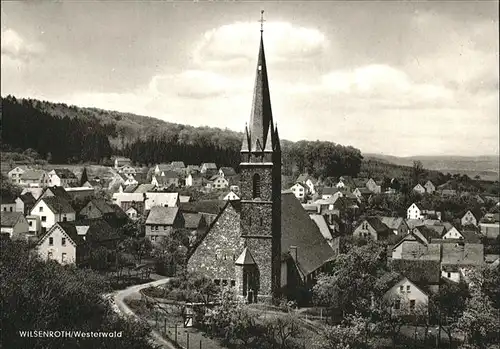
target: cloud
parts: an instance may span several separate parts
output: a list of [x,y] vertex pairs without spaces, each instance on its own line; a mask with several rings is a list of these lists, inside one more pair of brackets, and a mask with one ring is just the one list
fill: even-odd
[[1,36],[1,52],[2,60],[6,59],[5,60],[9,62],[25,63],[30,61],[34,57],[38,56],[39,54],[43,52],[43,47],[40,43],[29,41],[24,38],[14,30],[9,28],[4,28],[6,29],[2,29]]
[[[207,66],[236,65],[243,62],[254,61],[259,38],[256,23],[244,22],[237,22],[232,24],[222,26],[205,32],[202,39],[195,45],[192,57],[195,64]],[[265,34],[266,58],[272,62],[279,62],[302,61],[311,59],[324,53],[329,44],[324,34],[315,29],[295,26],[286,22],[270,22],[265,24]]]

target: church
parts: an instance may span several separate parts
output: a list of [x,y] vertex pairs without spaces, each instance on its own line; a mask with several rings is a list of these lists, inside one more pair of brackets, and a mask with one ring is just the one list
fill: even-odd
[[278,129],[273,119],[263,38],[262,26],[250,121],[245,127],[241,150],[240,175],[240,202],[228,202],[220,214],[211,224],[206,234],[198,241],[189,254],[187,266],[188,270],[201,273],[213,279],[216,284],[233,288],[238,298],[248,302],[271,302],[282,297],[290,299],[304,298],[316,275],[327,268],[330,261],[335,257],[335,253],[325,239],[320,226],[313,221],[291,191],[281,191],[281,150]]

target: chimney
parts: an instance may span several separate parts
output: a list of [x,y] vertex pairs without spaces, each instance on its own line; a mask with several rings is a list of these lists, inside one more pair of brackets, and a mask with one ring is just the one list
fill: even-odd
[[290,246],[289,251],[291,255],[295,262],[297,262],[298,258],[297,251],[297,246]]

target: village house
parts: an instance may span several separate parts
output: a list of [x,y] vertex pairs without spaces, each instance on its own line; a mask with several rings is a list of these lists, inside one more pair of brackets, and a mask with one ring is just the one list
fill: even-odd
[[13,239],[20,238],[24,238],[29,232],[29,225],[27,221],[22,212],[0,211],[1,231],[2,235],[7,235]]
[[422,212],[418,205],[415,203],[413,203],[407,210],[407,219],[424,219],[424,217],[422,214]]
[[0,208],[2,212],[15,212],[16,210],[16,202],[13,197],[5,195],[2,195],[0,199]]
[[44,188],[44,189],[39,197],[39,198],[52,197],[56,196],[67,201],[71,201],[72,197],[70,196],[65,188],[59,186],[55,186],[51,187],[48,187]]
[[478,224],[478,220],[474,213],[470,210],[468,210],[461,219],[461,225],[464,226],[472,225],[473,226],[477,226]]
[[49,229],[56,223],[59,222],[74,221],[76,218],[76,213],[72,207],[69,202],[57,196],[50,197],[43,197],[39,199],[32,209],[30,213],[31,216],[36,216],[40,217],[41,225],[41,232],[44,233]]
[[296,181],[296,183],[300,183],[306,186],[308,190],[309,193],[313,194],[317,193],[315,192],[317,191],[315,186],[317,182],[317,180],[311,176],[307,174],[302,174],[300,175],[299,175]]
[[175,172],[176,171],[185,171],[186,169],[185,163],[182,161],[173,161],[172,160],[171,165]]
[[410,231],[409,227],[404,218],[400,217],[391,217],[381,216],[383,217],[379,217],[382,223],[386,225],[395,235],[402,236],[406,235]]
[[204,216],[199,213],[195,213],[183,212],[182,215],[184,223],[183,229],[188,232],[186,233],[189,237],[189,244],[192,248],[197,241],[199,239],[204,236],[208,229],[208,225]]
[[227,177],[232,177],[237,175],[236,171],[231,167],[221,167],[218,172],[219,176],[226,178]]
[[46,171],[40,170],[33,170],[29,169],[22,174],[21,177],[20,185],[26,187],[46,187],[50,185],[50,180],[48,175]]
[[370,178],[366,183],[366,188],[371,192],[377,194],[381,193],[381,185],[378,184],[374,179]]
[[[198,213],[202,214],[206,221],[209,226],[222,211],[226,205],[228,201],[220,200],[197,200],[199,201],[194,201],[180,204],[180,208],[182,213]],[[232,203],[235,204],[236,200]]]
[[28,166],[17,166],[8,172],[8,177],[11,182],[17,184],[21,184],[21,180],[22,174],[26,172],[29,169]]
[[413,187],[413,191],[423,195],[424,194],[426,193],[426,189],[420,184],[418,184]]
[[436,188],[433,183],[429,180],[424,184],[425,191],[426,189],[426,193],[431,194],[435,192],[436,190]]
[[332,233],[335,232],[331,228],[329,223],[324,215],[318,214],[309,214],[311,219],[317,226],[319,231],[323,236],[326,241],[332,249],[334,253],[335,258],[340,252],[340,236]]
[[337,188],[350,188],[355,187],[357,186],[351,176],[341,176],[339,179],[338,183],[336,185]]
[[39,216],[35,216],[29,215],[25,217],[28,223],[29,229],[29,234],[33,236],[39,236],[39,235],[41,232],[41,221]]
[[171,171],[165,171],[159,176],[153,176],[152,179],[151,184],[152,184],[160,189],[172,187],[178,187],[179,185],[179,176],[177,172]]
[[118,172],[122,174],[129,175],[133,175],[134,177],[137,173],[136,169],[133,167],[129,165],[126,165],[118,169]]
[[171,164],[167,164],[163,163],[165,164],[157,164],[154,168],[154,175],[159,175],[161,176],[164,172],[169,171],[174,171],[174,169],[172,165]]
[[308,188],[305,184],[299,183],[298,182],[294,184],[290,189],[298,200],[302,202],[305,198],[308,193]]
[[359,200],[366,200],[374,193],[367,188],[363,187],[359,188],[357,188],[351,193]]
[[95,191],[93,188],[85,187],[69,187],[65,189],[67,193],[70,196],[71,200],[85,200],[89,198],[91,198],[95,195]]
[[151,209],[146,220],[145,225],[146,237],[150,239],[153,243],[158,242],[163,238],[170,236],[173,233],[174,229],[181,229],[184,225],[183,218],[178,207],[169,207],[154,206]]
[[441,266],[442,276],[454,282],[459,282],[469,268],[475,268],[484,264],[484,246],[480,243],[469,243],[461,241],[451,241],[451,240],[442,244],[442,257]]
[[179,193],[155,192],[147,192],[145,193],[114,193],[112,199],[114,204],[119,205],[125,212],[129,206],[125,207],[123,203],[135,203],[144,202],[144,210],[149,210],[153,207],[156,206],[179,207]]
[[419,315],[427,315],[428,313],[429,296],[428,292],[418,286],[402,275],[399,275],[399,278],[395,279],[386,293],[384,294],[383,298],[391,308],[392,306],[391,313],[395,316],[407,316],[416,314]]
[[110,217],[115,216],[116,212],[115,208],[111,206],[113,205],[107,203],[104,199],[91,199],[80,211],[78,216],[88,219],[94,219]]
[[36,200],[38,200],[42,194],[44,192],[45,188],[36,188],[33,187],[29,188],[23,188],[21,195],[23,195],[27,193],[31,193]]
[[89,249],[82,236],[79,235],[77,228],[75,225],[68,222],[58,222],[53,225],[41,238],[37,245],[37,249],[40,256],[43,260],[54,260],[61,264],[72,264],[81,265],[88,259],[89,253]]
[[392,259],[419,260],[434,260],[441,261],[441,245],[438,243],[429,243],[418,234],[411,232],[408,234],[403,236],[392,248]]
[[223,193],[220,197],[221,200],[229,201],[240,200],[239,196],[233,191],[231,191]]
[[393,232],[377,217],[368,217],[359,224],[355,229],[352,236],[359,238],[368,238],[376,241],[383,240],[387,239]]
[[321,191],[321,198],[324,199],[328,199],[332,197],[335,193],[339,192],[339,189],[336,187],[323,187],[323,189]]
[[453,189],[440,189],[442,190],[438,190],[438,192],[441,196],[446,197],[452,197],[457,195],[457,191]]
[[130,166],[132,162],[131,159],[123,157],[116,157],[114,161],[114,168],[117,170],[125,166]]
[[220,189],[224,189],[228,188],[229,184],[228,180],[224,177],[217,175],[215,175],[211,177],[206,185],[206,188],[210,190],[213,189],[219,190]]
[[143,211],[136,203],[131,203],[125,211],[124,211],[127,216],[128,217],[133,221],[135,221],[139,219],[142,215]]
[[79,181],[75,174],[68,169],[62,168],[64,169],[55,169],[49,172],[48,171],[49,181],[49,186],[60,186],[64,187],[75,186],[77,185]]
[[192,173],[200,173],[200,166],[198,165],[187,165],[186,170],[186,172],[187,174]]
[[199,187],[203,186],[204,180],[204,176],[199,173],[195,172],[191,172],[193,173],[189,173],[186,177],[185,182],[186,187]]
[[21,212],[25,215],[29,214],[36,201],[35,197],[29,192],[22,194],[15,200],[16,207],[15,205],[15,211],[20,212]]
[[213,174],[213,171],[217,171],[217,167],[215,163],[202,163],[202,165],[200,167],[200,171],[202,174],[206,174],[208,172],[212,172]]

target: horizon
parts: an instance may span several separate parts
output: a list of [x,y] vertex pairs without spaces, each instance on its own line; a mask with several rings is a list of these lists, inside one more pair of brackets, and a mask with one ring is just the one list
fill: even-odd
[[[286,140],[322,140],[355,147],[368,154],[402,157],[446,156],[453,157],[499,156],[498,81],[498,3],[426,3],[334,2],[322,3],[283,2],[265,4],[264,38],[274,119],[278,122],[281,136]],[[2,71],[1,94],[142,115],[173,123],[222,128],[242,132],[250,112],[258,49],[261,3],[127,3],[118,5],[110,2],[75,3],[2,3]]]

